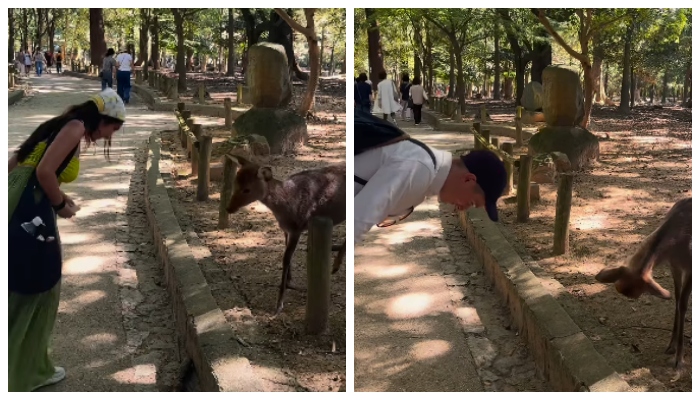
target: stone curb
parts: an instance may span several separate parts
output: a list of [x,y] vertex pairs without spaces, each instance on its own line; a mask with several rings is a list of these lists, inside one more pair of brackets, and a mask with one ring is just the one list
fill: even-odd
[[241,355],[241,348],[215,299],[176,218],[159,168],[160,156],[160,140],[157,131],[153,131],[148,141],[149,150],[146,168],[145,198],[147,219],[157,250],[157,257],[164,269],[169,293],[173,302],[173,309],[179,334],[184,340],[187,353],[192,360],[196,369],[202,391],[229,392],[245,392],[262,391],[262,381],[255,374],[249,360]]
[[[455,132],[470,133],[472,132],[472,123],[461,123],[445,120],[445,117],[438,114],[430,110],[422,110],[422,118],[431,126],[436,130]],[[482,129],[489,129],[491,137],[500,136],[515,138],[516,128],[513,126],[498,124],[481,124]],[[533,136],[536,130],[532,128],[527,128],[523,127],[522,134],[524,140],[527,140]]]
[[576,391],[609,392],[630,391],[630,387],[595,349],[593,345],[560,304],[542,284],[505,238],[498,228],[481,209],[470,209],[459,214],[461,224],[469,242],[498,293],[508,306],[515,324],[519,329],[520,335],[524,337],[538,367],[555,391]]
[[[151,110],[163,112],[171,112],[177,107],[177,102],[169,101],[161,101],[157,92],[148,86],[132,83],[132,91],[140,96]],[[223,118],[225,117],[223,105],[213,105],[193,104],[187,103],[186,108],[192,111],[193,115]],[[63,74],[69,76],[100,81],[100,77],[69,71],[63,71]],[[245,112],[247,108],[232,107],[232,119],[234,120]]]
[[26,95],[25,90],[21,89],[18,90],[10,91],[8,101],[8,106],[13,104],[20,100],[21,99]]

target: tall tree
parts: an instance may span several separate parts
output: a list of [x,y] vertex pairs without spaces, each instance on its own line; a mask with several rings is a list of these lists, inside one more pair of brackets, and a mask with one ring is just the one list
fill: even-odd
[[315,30],[315,24],[314,17],[316,10],[315,8],[304,8],[304,12],[306,19],[306,26],[301,25],[293,19],[282,8],[276,8],[275,12],[293,29],[306,37],[309,49],[309,61],[310,71],[309,78],[307,82],[307,89],[298,111],[300,115],[307,116],[312,108],[314,103],[315,92],[320,74],[320,55],[317,36]]
[[595,33],[604,27],[627,16],[627,10],[621,9],[612,9],[613,11],[597,9],[595,13],[597,18],[594,21],[594,9],[576,9],[575,13],[578,18],[578,37],[581,50],[580,52],[575,51],[561,36],[553,27],[545,13],[544,9],[538,9],[538,18],[542,24],[557,43],[569,53],[569,54],[580,62],[584,73],[584,117],[580,124],[582,128],[587,128],[590,122],[592,107],[594,88],[594,82],[589,48],[591,40]]
[[501,100],[500,87],[501,70],[500,49],[500,30],[499,23],[498,19],[495,19],[494,28],[494,89],[493,100]]
[[376,16],[376,10],[372,8],[366,8],[365,13],[368,25],[367,29],[368,45],[368,52],[370,80],[372,83],[373,90],[376,90],[379,82],[379,72],[384,70],[384,65],[380,31]]
[[[293,28],[290,25],[279,13],[275,10],[271,12],[269,20],[269,33],[268,40],[273,43],[281,44],[284,48],[287,56],[288,64],[290,68],[290,72],[298,79],[304,81],[308,81],[310,75],[303,71],[302,71],[296,59],[293,48],[294,38]],[[283,12],[288,16],[293,12],[290,8]]]
[[233,8],[228,8],[228,21],[226,26],[227,28],[227,38],[228,36],[227,45],[228,49],[227,68],[226,76],[235,76],[235,48],[236,46],[234,34],[234,13]]
[[8,8],[8,22],[9,30],[8,43],[9,59],[8,57],[9,62],[13,62],[15,58],[15,28],[14,15],[13,8]]
[[187,72],[185,62],[186,49],[185,46],[185,21],[193,19],[195,15],[201,11],[201,9],[179,8],[170,8],[171,12],[174,18],[175,29],[177,40],[177,48],[176,61],[178,77],[178,90],[181,94],[187,90],[186,77]]
[[90,30],[90,45],[91,65],[102,66],[102,61],[107,49],[105,38],[105,34],[103,14],[103,8],[89,8]]

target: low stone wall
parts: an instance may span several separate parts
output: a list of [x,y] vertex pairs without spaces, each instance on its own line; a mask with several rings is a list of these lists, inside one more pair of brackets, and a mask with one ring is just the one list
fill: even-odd
[[[471,122],[454,122],[432,110],[423,109],[422,114],[423,119],[436,130],[454,132],[458,132],[471,133],[473,126]],[[481,128],[490,130],[490,137],[499,136],[515,138],[516,130],[515,126],[512,126],[500,124],[481,124]],[[523,128],[522,133],[523,140],[527,140],[535,134],[536,130],[531,128]]]
[[560,304],[542,284],[532,272],[527,263],[523,261],[497,227],[481,208],[460,212],[460,221],[470,244],[497,292],[508,307],[521,336],[525,339],[538,367],[555,391],[591,391],[595,392],[618,391],[630,391],[629,386],[597,351],[593,345]]
[[157,257],[164,269],[179,334],[184,340],[187,353],[193,362],[203,391],[262,391],[262,381],[255,373],[248,359],[242,356],[240,344],[236,340],[232,330],[212,295],[206,280],[175,216],[160,170],[160,137],[156,131],[149,138],[148,145],[149,149],[146,170],[145,198],[147,219],[157,250]]
[[18,90],[10,91],[8,101],[8,105],[11,105],[15,103],[21,99],[26,95],[25,90],[21,89]]

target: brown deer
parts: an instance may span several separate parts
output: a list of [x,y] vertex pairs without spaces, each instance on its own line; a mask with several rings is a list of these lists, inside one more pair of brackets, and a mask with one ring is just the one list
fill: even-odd
[[[273,178],[271,167],[261,166],[241,156],[234,156],[240,165],[235,178],[233,194],[227,208],[229,214],[235,213],[241,208],[255,201],[260,201],[271,210],[285,236],[285,250],[283,258],[282,280],[277,301],[276,315],[281,312],[286,289],[300,289],[291,285],[291,261],[302,232],[306,231],[312,218],[317,216],[330,218],[334,226],[345,221],[346,205],[346,166],[342,165],[302,171],[292,175],[283,181]],[[336,273],[339,269],[345,254],[345,242],[339,246],[333,246],[333,251],[339,251],[334,261],[332,273]]]
[[627,266],[603,269],[594,278],[600,282],[605,283],[614,283],[617,291],[627,297],[635,299],[646,293],[665,299],[670,299],[670,293],[654,280],[652,275],[654,266],[669,261],[673,277],[675,293],[675,308],[674,325],[670,342],[666,350],[666,354],[675,354],[675,369],[680,369],[684,362],[683,358],[684,324],[691,289],[692,257],[691,249],[692,231],[692,197],[677,201],[667,214],[659,227],[646,238],[637,251],[631,258]]

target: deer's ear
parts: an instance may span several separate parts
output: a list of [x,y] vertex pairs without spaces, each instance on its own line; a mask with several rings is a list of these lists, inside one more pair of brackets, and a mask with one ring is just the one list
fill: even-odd
[[273,178],[272,173],[272,171],[270,167],[260,167],[258,171],[258,177],[263,180],[268,181],[272,179]]
[[646,291],[650,294],[657,297],[667,300],[671,298],[671,295],[669,291],[665,289],[659,284],[655,280],[651,279],[653,280],[647,282],[647,286]]
[[625,267],[612,267],[610,268],[606,268],[600,271],[595,277],[596,280],[602,283],[611,283],[615,282],[623,276],[625,272]]

